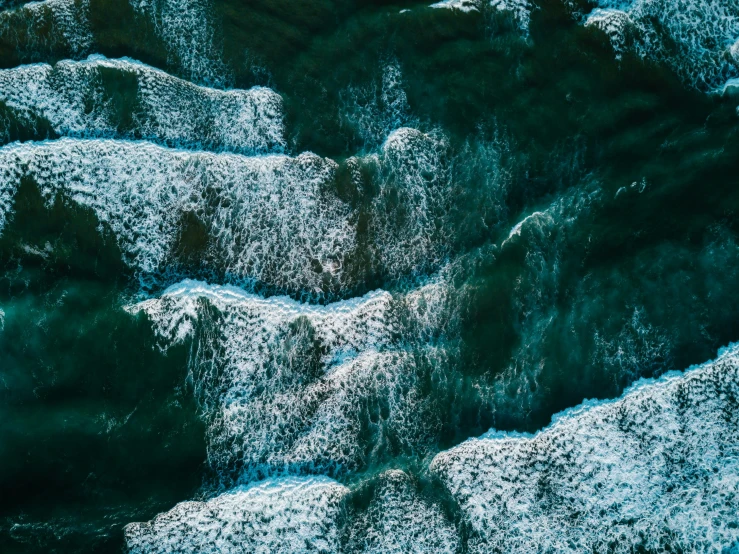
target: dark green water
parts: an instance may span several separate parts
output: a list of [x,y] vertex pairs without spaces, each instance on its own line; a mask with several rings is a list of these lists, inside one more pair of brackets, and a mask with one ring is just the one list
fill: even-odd
[[[718,348],[739,340],[739,140],[735,97],[710,92],[739,72],[728,48],[739,35],[737,2],[636,2],[623,50],[616,53],[606,33],[582,22],[595,5],[542,0],[531,9],[528,25],[482,2],[472,12],[382,1],[155,1],[136,9],[126,0],[48,1],[32,9],[7,2],[0,37],[0,135],[3,139],[0,192],[0,552],[124,552],[124,525],[152,519],[185,500],[208,499],[236,485],[287,475],[326,475],[350,488],[334,526],[345,552],[424,551],[399,522],[379,524],[383,514],[412,513],[442,531],[426,551],[499,552],[455,500],[455,493],[427,468],[435,455],[490,430],[536,432],[559,412],[589,399],[617,398],[632,383],[713,359]],[[187,278],[234,287],[261,297],[328,307],[328,315],[302,315],[301,308],[258,308],[201,299],[183,309],[163,291]],[[371,341],[328,334],[331,305],[380,289],[394,297]],[[237,123],[219,97],[189,87],[187,81],[220,90],[267,87],[282,97],[277,116],[261,128],[262,104],[249,104]],[[708,514],[728,528],[696,547],[686,522],[675,524],[664,552],[734,552],[737,530],[718,512]],[[13,67],[85,59],[90,54],[133,58],[182,80],[126,66],[60,69],[29,77]],[[624,534],[609,545],[543,548],[523,539],[518,551],[658,551],[650,545],[630,543]],[[705,32],[693,46],[656,14],[683,10]],[[368,372],[334,387],[332,373],[369,351],[381,353]],[[243,157],[307,152],[332,160],[255,167]],[[141,551],[194,551],[177,540]],[[716,472],[734,484],[737,467],[728,463]],[[423,286],[439,287],[418,305],[414,299]],[[736,432],[735,405],[722,421]],[[148,298],[157,309],[130,309]],[[341,319],[347,335],[364,333]],[[717,4],[725,20],[712,19]]]

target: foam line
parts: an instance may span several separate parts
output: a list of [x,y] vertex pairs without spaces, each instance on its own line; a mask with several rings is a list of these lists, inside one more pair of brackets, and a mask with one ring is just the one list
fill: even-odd
[[[237,288],[186,281],[167,290],[160,298],[148,300],[130,308],[132,312],[145,311],[152,320],[155,330],[167,346],[197,335],[197,357],[191,360],[198,396],[209,420],[209,461],[212,468],[223,475],[224,480],[246,480],[298,467],[308,470],[336,471],[356,466],[361,453],[357,438],[356,403],[372,391],[372,380],[378,370],[387,373],[391,383],[395,375],[391,370],[398,365],[397,357],[377,352],[389,343],[393,331],[390,313],[392,296],[380,290],[360,298],[322,306],[303,304],[284,297],[266,299],[245,293]],[[220,315],[213,317],[203,304],[204,300],[217,309]]]
[[[244,342],[233,343],[234,353],[228,358],[235,361],[236,349],[248,355],[269,355],[257,347],[263,343],[272,344],[281,333],[285,332],[290,323],[301,318],[306,318],[320,335],[320,339],[327,347],[322,357],[322,363],[332,366],[364,349],[376,349],[386,344],[393,329],[388,327],[387,322],[392,296],[384,291],[375,291],[358,298],[322,305],[302,303],[284,296],[266,298],[246,292],[241,288],[225,285],[212,285],[201,281],[185,280],[166,289],[160,297],[146,300],[127,308],[132,313],[143,311],[154,321],[156,333],[170,344],[178,344],[193,334],[204,299],[229,317],[220,322],[223,332],[234,331]],[[251,360],[244,363],[256,371],[261,362]],[[245,375],[244,385],[249,386],[252,377]]]
[[429,6],[429,7],[434,8],[441,8],[457,10],[464,12],[479,11],[478,4],[475,0],[443,0],[436,3]]
[[507,238],[503,240],[501,244],[501,248],[509,241],[514,238],[521,235],[521,231],[523,227],[529,220],[533,220],[542,217],[548,217],[549,214],[545,211],[543,212],[537,211],[525,217],[520,221],[512,227]]
[[432,442],[438,422],[426,413],[430,401],[419,392],[419,356],[435,356],[435,349],[425,347],[427,338],[448,322],[441,307],[446,300],[441,283],[431,283],[405,296],[376,291],[362,297],[321,306],[304,304],[285,297],[260,298],[233,287],[186,281],[170,288],[161,295],[127,308],[131,313],[146,312],[164,349],[192,338],[190,366],[196,393],[208,425],[208,457],[210,465],[226,484],[294,472],[341,474],[361,468],[369,448],[380,448],[390,437],[411,449]]
[[[514,17],[522,31],[527,32],[529,26],[530,14],[532,7],[529,0],[489,0],[489,6],[498,11],[510,13]],[[437,9],[441,8],[455,10],[466,13],[473,12],[479,12],[483,7],[485,0],[443,0],[428,6]]]

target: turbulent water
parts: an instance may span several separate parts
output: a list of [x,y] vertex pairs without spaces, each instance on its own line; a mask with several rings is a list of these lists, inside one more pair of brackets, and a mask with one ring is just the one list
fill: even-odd
[[0,553],[582,553],[739,553],[739,2],[732,0],[444,0],[440,2],[167,0],[0,0]]

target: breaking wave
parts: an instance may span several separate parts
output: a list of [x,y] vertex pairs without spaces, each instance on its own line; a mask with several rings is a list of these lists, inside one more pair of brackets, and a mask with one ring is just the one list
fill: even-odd
[[196,394],[208,423],[208,462],[224,484],[295,472],[315,472],[336,475],[357,469],[390,448],[412,451],[431,443],[438,425],[420,391],[425,360],[435,355],[435,350],[415,352],[413,347],[426,341],[427,326],[442,323],[432,318],[442,312],[436,283],[403,297],[377,291],[359,298],[321,306],[305,304],[284,297],[262,298],[236,288],[186,281],[166,290],[160,298],[143,301],[128,310],[147,313],[164,348],[192,339],[190,369]]
[[[48,203],[59,195],[94,210],[100,221],[114,233],[125,260],[147,289],[190,276],[316,299],[330,299],[370,288],[408,281],[419,283],[448,263],[471,236],[477,242],[495,233],[505,219],[505,202],[512,180],[497,142],[473,148],[468,145],[455,156],[443,134],[402,128],[392,132],[377,153],[349,158],[341,165],[313,154],[253,156],[170,149],[147,142],[112,139],[68,139],[7,145],[0,150],[4,179],[0,186],[0,230],[12,212],[14,193],[24,177],[35,181]],[[277,113],[278,97],[266,89],[222,93],[190,85],[156,72],[156,86],[143,85],[156,71],[130,62],[96,58],[83,62],[63,62],[56,66],[30,65],[0,75],[0,80],[23,74],[35,93],[9,87],[4,97],[30,120],[42,113],[61,132],[84,135],[113,133],[150,136],[162,142],[196,145],[200,122],[171,124],[158,103],[166,101],[176,108],[180,85],[197,98],[205,94],[213,103],[201,111],[203,123],[230,115],[224,107],[232,101],[242,120],[220,125],[204,141],[208,146],[249,150],[281,148],[282,121]],[[132,111],[132,130],[121,133],[101,83],[91,102],[83,86],[57,90],[55,82],[68,71],[98,80],[97,72],[109,65],[139,74],[139,107]],[[353,199],[341,200],[339,178],[347,175],[356,192]],[[472,178],[474,185],[461,189],[459,182]],[[181,99],[182,110],[190,109],[187,96]]]
[[[185,147],[250,154],[281,152],[285,148],[281,97],[269,89],[258,87],[247,90],[220,90],[197,86],[130,59],[109,59],[95,54],[84,61],[62,61],[54,65],[36,64],[0,71],[0,98],[22,118],[30,123],[37,117],[46,118],[58,135],[80,137],[116,137],[151,140],[175,147]],[[135,101],[133,106],[122,106],[112,98],[121,88],[129,90]]]
[[371,485],[374,487],[369,504],[364,510],[354,515],[348,530],[348,539],[344,547],[344,552],[362,552],[366,554],[454,554],[460,550],[461,540],[454,525],[448,520],[438,505],[427,501],[418,494],[409,475],[399,470],[390,470],[378,476]]
[[131,523],[125,529],[125,538],[128,549],[133,554],[147,554],[179,552],[185,554],[233,554],[247,552],[282,553],[286,554],[305,551],[334,552],[338,550],[337,519],[339,515],[341,499],[349,490],[329,478],[315,477],[306,478],[290,477],[270,480],[236,488],[205,502],[183,502],[147,523]]
[[[532,6],[529,0],[489,0],[487,5],[494,10],[500,12],[509,13],[515,20],[522,31],[528,31]],[[486,8],[486,0],[443,0],[429,6],[432,8],[442,8],[456,10],[463,12],[479,12]]]
[[[147,286],[157,282],[157,278],[176,268],[178,259],[189,254],[197,254],[200,265],[230,281],[249,286],[260,284],[295,293],[316,294],[343,286],[343,258],[354,249],[355,238],[348,207],[332,195],[329,189],[337,164],[307,152],[293,158],[281,155],[257,157],[172,150],[144,142],[60,139],[52,142],[13,144],[0,149],[3,181],[0,190],[0,226],[11,212],[13,194],[23,177],[32,178],[49,203],[59,194],[93,210],[101,221],[113,231],[126,262]],[[189,218],[196,237],[182,236],[184,222]]]
[[213,86],[223,86],[229,78],[229,72],[222,60],[214,29],[215,25],[212,14],[212,6],[209,0],[129,0],[135,11],[148,17],[154,24],[156,31],[169,50],[170,63],[180,69],[184,77],[191,81]]
[[0,12],[0,40],[13,43],[23,57],[33,53],[48,52],[58,48],[72,56],[79,56],[88,52],[94,42],[89,19],[89,0],[44,0],[28,3],[16,8]]
[[638,55],[668,65],[688,84],[704,90],[715,89],[731,78],[739,76],[739,58],[735,44],[739,37],[739,3],[734,0],[690,0],[686,1],[664,0],[598,0],[596,9],[587,16],[585,23],[606,31],[618,55],[629,47],[633,49]]
[[655,381],[641,381],[617,401],[587,402],[554,418],[552,425],[534,436],[492,432],[437,455],[430,467],[455,499],[471,532],[468,546],[471,552],[509,552],[552,551],[565,552],[606,551],[619,552],[676,550],[723,552],[739,546],[739,523],[737,519],[739,492],[739,420],[739,348],[735,345],[721,352],[717,359],[683,373],[671,373]]

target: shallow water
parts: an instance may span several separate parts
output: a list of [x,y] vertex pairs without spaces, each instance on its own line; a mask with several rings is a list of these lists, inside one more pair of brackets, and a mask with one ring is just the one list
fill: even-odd
[[[0,14],[0,546],[1,552],[276,552],[731,551],[739,546],[737,451],[737,364],[734,349],[715,360],[719,349],[739,340],[738,99],[726,82],[739,76],[739,3],[702,0],[488,2],[460,0],[438,4],[381,1],[47,0],[35,3],[4,2]],[[619,399],[556,416],[588,399]]]

